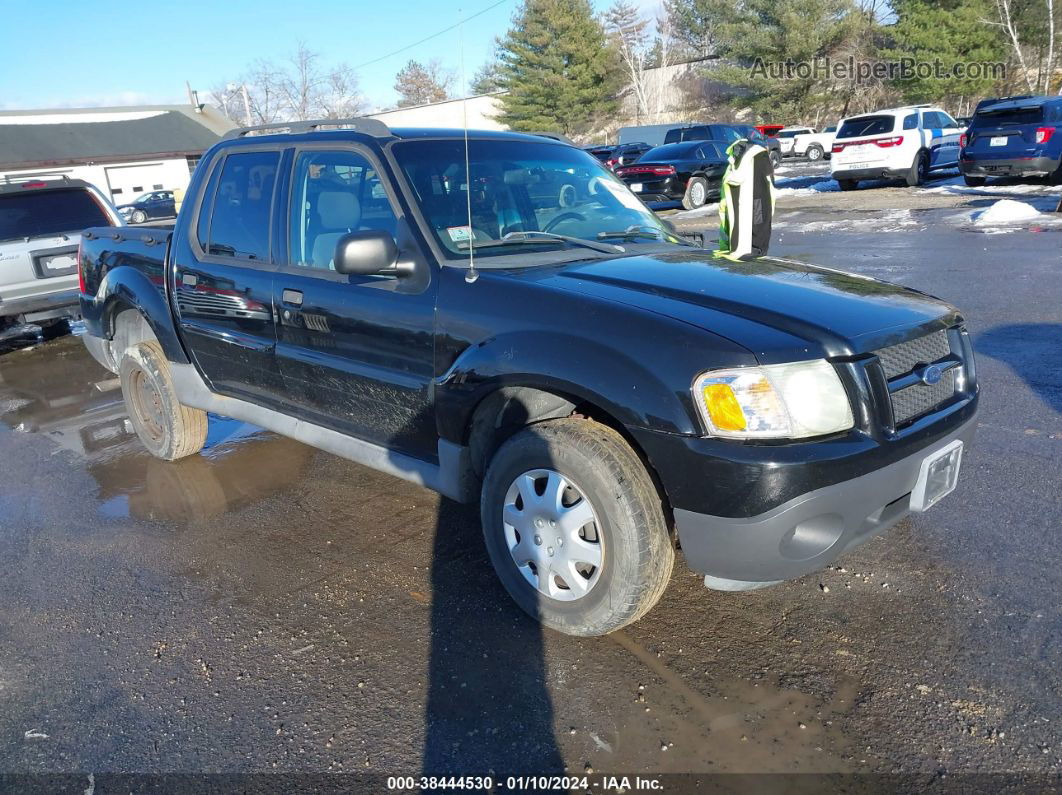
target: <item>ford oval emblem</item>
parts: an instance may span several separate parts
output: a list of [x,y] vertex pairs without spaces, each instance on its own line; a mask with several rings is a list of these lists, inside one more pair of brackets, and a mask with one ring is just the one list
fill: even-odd
[[935,365],[929,365],[924,368],[921,375],[921,381],[927,385],[933,385],[939,383],[943,377],[944,369],[939,365],[933,364]]

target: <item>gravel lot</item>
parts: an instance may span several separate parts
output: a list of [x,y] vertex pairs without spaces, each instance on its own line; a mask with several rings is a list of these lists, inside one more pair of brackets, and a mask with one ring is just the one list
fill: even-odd
[[[979,434],[955,494],[820,573],[762,591],[740,594],[709,592],[681,563],[661,604],[641,623],[606,638],[579,640],[540,630],[507,599],[486,561],[475,510],[305,446],[228,420],[213,420],[208,452],[172,465],[150,459],[129,432],[116,382],[87,356],[75,335],[44,344],[9,343],[0,360],[0,562],[0,772],[364,772],[383,775],[582,772],[846,772],[907,774],[911,790],[959,782],[974,789],[1041,787],[1062,773],[1062,641],[1059,465],[1062,461],[1062,225],[1045,212],[1060,189],[1004,185],[965,191],[950,174],[921,190],[884,186],[846,194],[821,189],[824,165],[785,165],[773,252],[909,284],[948,299],[965,310],[978,352],[983,395]],[[977,215],[1000,198],[1021,198],[1046,214],[1028,222],[978,226]],[[672,214],[684,229],[713,227],[714,214]]]

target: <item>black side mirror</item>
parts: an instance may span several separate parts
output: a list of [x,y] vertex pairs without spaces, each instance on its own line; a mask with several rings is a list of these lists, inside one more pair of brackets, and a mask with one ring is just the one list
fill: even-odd
[[333,260],[336,272],[351,275],[372,275],[394,270],[398,260],[398,251],[396,242],[389,233],[379,230],[369,230],[345,234],[337,242]]

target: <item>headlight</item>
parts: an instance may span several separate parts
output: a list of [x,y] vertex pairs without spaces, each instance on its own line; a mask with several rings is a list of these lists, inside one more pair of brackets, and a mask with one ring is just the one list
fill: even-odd
[[698,376],[693,385],[693,398],[712,436],[735,438],[801,438],[838,432],[854,427],[853,415],[846,392],[833,366],[823,359],[797,363],[710,371]]

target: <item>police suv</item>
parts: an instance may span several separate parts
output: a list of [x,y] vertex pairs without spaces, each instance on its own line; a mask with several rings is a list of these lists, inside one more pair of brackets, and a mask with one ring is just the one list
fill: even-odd
[[911,186],[921,185],[930,171],[958,166],[960,138],[964,130],[950,115],[941,109],[930,105],[917,105],[884,110],[842,120],[832,147],[831,172],[842,190],[855,190],[860,180],[902,178]]

